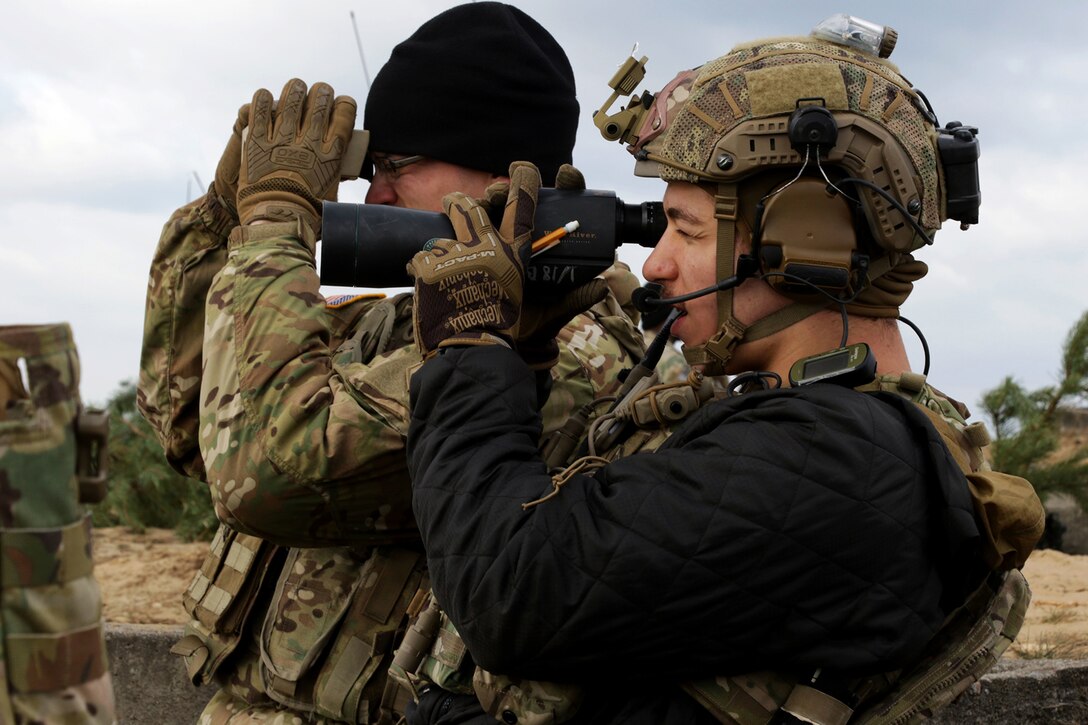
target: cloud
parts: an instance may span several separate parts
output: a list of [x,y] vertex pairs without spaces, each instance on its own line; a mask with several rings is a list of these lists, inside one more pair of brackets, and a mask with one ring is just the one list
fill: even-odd
[[[0,244],[0,306],[4,323],[71,320],[84,359],[84,397],[101,400],[137,369],[147,267],[162,225],[172,210],[197,193],[194,172],[208,184],[238,108],[260,86],[277,93],[289,77],[326,81],[363,102],[366,88],[348,12],[354,11],[372,76],[398,42],[451,2],[361,3],[331,0],[306,6],[281,0],[193,1],[182,7],[126,0],[78,4],[44,0],[9,7],[0,31],[0,141],[5,173],[0,176],[0,219],[6,232]],[[892,59],[925,91],[943,121],[955,119],[979,126],[982,145],[982,224],[964,233],[950,224],[920,256],[932,266],[904,311],[924,328],[934,352],[934,382],[969,401],[1010,372],[1032,386],[1051,381],[1065,333],[1086,306],[1083,289],[1088,263],[1079,214],[1088,192],[1083,176],[1088,146],[1078,124],[1087,114],[1088,60],[1079,37],[1088,9],[1070,3],[1032,14],[1012,4],[969,2],[951,13],[945,4],[927,0],[909,6],[884,1],[865,5],[862,15],[897,27],[901,38]],[[719,55],[737,42],[770,35],[804,34],[822,17],[843,10],[834,0],[803,4],[772,0],[736,13],[715,0],[682,0],[668,5],[640,0],[617,6],[562,0],[546,3],[515,0],[557,36],[575,67],[583,116],[575,158],[592,188],[611,188],[628,202],[661,198],[662,184],[632,177],[632,158],[617,144],[603,142],[588,116],[608,95],[606,82],[636,41],[650,59],[645,87],[655,91],[678,71]],[[646,250],[631,248],[620,251],[638,272]],[[360,201],[366,184],[347,187],[342,198]],[[921,350],[907,339],[916,360]]]
[[71,323],[82,362],[84,399],[101,402],[123,380],[137,375],[144,299],[151,256],[164,219],[152,214],[141,216],[123,212],[88,209],[82,206],[53,202],[23,202],[0,205],[0,224],[5,230],[5,243],[0,249],[0,263],[5,279],[19,282],[0,285],[0,307],[4,312],[4,323],[31,324],[65,322]]

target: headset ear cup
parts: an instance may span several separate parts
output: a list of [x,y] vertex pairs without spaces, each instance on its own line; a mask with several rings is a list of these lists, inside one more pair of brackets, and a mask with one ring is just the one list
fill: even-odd
[[854,257],[859,247],[853,207],[842,195],[829,190],[823,181],[815,178],[802,178],[794,181],[769,197],[762,220],[759,244],[761,265],[765,280],[778,291],[788,295],[809,298],[823,290],[838,295],[850,294]]

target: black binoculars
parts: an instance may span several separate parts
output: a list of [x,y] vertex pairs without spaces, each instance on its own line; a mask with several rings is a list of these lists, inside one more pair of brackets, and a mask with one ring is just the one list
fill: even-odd
[[[614,263],[617,246],[626,242],[653,248],[664,232],[666,221],[660,201],[627,205],[611,191],[589,190],[561,190],[542,188],[539,194],[534,226],[536,239],[573,221],[578,221],[578,229],[562,236],[557,244],[533,256],[526,271],[528,288],[539,291],[565,290],[585,283]],[[380,205],[324,202],[322,221],[321,283],[327,285],[377,288],[411,286],[412,281],[406,270],[407,262],[431,240],[453,238],[453,230],[445,214]]]

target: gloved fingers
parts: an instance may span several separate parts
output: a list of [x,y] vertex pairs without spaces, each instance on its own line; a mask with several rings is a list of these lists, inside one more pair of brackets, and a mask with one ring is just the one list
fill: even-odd
[[575,317],[606,297],[609,290],[606,280],[597,278],[569,292],[557,300],[550,300],[546,303],[527,301],[523,306],[515,348],[530,368],[539,370],[551,368],[558,361],[559,349],[556,337],[562,328]]
[[273,119],[273,97],[267,89],[262,88],[255,92],[250,105],[248,126],[253,137],[259,139],[270,139]]
[[559,169],[556,176],[554,188],[565,190],[586,190],[586,184],[584,176],[580,170],[570,164],[562,164]]
[[346,150],[354,128],[357,114],[357,102],[351,96],[343,95],[335,98],[333,102],[332,112],[325,138],[325,149],[330,149],[339,139],[341,151]]
[[496,211],[504,208],[509,194],[510,184],[509,179],[504,179],[490,184],[485,190],[482,203],[490,210]]
[[306,95],[304,104],[302,133],[315,147],[325,139],[330,115],[333,95],[333,88],[326,83],[320,82],[314,84]]
[[234,135],[240,140],[241,133],[244,128],[246,128],[249,122],[251,103],[246,103],[239,107],[237,118],[232,130]]
[[556,299],[551,299],[546,302],[527,302],[523,309],[522,318],[522,328],[519,335],[519,339],[553,338],[572,318],[585,311],[602,300],[608,295],[609,288],[605,279],[595,278]]
[[[561,300],[561,308],[564,313],[572,317],[585,311],[607,297],[609,290],[607,280],[600,278],[595,278],[575,289]],[[569,321],[569,317],[564,323]]]
[[214,182],[215,191],[222,203],[226,205],[231,214],[236,217],[236,212],[235,208],[241,157],[242,133],[249,123],[250,111],[250,104],[246,103],[239,108],[237,117],[232,129],[232,133],[216,168]]
[[455,192],[444,197],[443,201],[445,212],[453,227],[456,240],[463,243],[478,241],[486,241],[492,244],[497,244],[498,240],[494,237],[494,228],[484,208],[474,199],[463,193]]
[[509,192],[509,179],[504,178],[500,181],[493,182],[485,189],[483,197],[479,200],[492,220],[493,224],[497,225],[501,222]]
[[285,144],[291,144],[298,135],[307,94],[307,85],[301,80],[296,78],[288,81],[282,91],[275,110],[275,116],[271,139],[276,145]]
[[520,251],[520,247],[530,240],[533,230],[537,201],[541,183],[540,175],[536,166],[528,162],[516,161],[510,165],[510,191],[506,201],[505,208],[499,232],[502,239]]

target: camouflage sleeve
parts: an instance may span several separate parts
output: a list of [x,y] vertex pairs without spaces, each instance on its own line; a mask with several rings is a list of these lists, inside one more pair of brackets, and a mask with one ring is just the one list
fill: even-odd
[[204,469],[197,442],[199,380],[201,376],[205,298],[213,276],[225,262],[227,236],[234,222],[211,194],[177,210],[165,225],[152,261],[147,292],[137,400],[140,411],[157,435],[170,464],[180,472],[197,479],[204,479]]
[[[545,437],[558,428],[576,411],[584,405],[600,398],[614,395],[622,385],[618,372],[634,366],[645,352],[644,340],[637,327],[624,311],[615,295],[611,291],[606,298],[575,318],[562,329],[557,337],[560,353],[558,362],[552,369],[552,390],[542,409],[543,431]],[[603,410],[593,409],[590,420]]]
[[411,511],[411,495],[403,446],[408,420],[407,379],[420,354],[412,348],[403,348],[368,365],[341,361],[330,353],[330,317],[320,294],[311,244],[298,238],[294,224],[269,224],[233,230],[227,262],[212,282],[207,298],[204,348],[205,368],[201,383],[200,444],[219,517],[234,528],[284,545],[303,546],[370,544],[418,538]]

